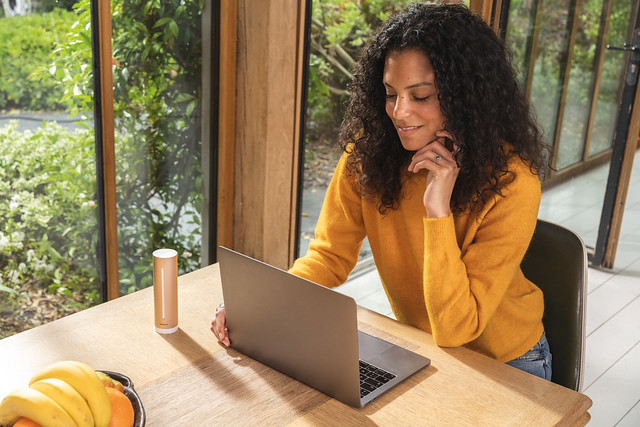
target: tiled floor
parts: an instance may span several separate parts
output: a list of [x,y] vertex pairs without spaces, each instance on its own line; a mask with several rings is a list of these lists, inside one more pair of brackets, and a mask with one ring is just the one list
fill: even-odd
[[[640,426],[640,152],[636,154],[614,266],[611,270],[589,269],[587,312],[587,333],[584,391],[593,401],[589,426]],[[607,165],[544,192],[539,217],[563,225],[577,232],[588,246],[594,246],[608,171]],[[337,290],[354,297],[359,304],[388,316],[393,316],[375,269],[352,278]]]

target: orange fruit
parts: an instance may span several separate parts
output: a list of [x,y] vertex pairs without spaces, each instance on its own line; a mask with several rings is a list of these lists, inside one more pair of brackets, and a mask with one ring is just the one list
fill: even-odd
[[133,427],[135,415],[133,407],[130,400],[125,394],[114,388],[107,387],[106,390],[110,400],[112,413],[109,427]]
[[15,427],[42,427],[41,425],[30,419],[25,417],[21,417],[15,424],[12,425]]

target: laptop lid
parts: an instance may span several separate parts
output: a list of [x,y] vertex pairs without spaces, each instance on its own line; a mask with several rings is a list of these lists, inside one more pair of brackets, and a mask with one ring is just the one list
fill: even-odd
[[[218,253],[229,335],[231,347],[252,358],[351,406],[360,407],[429,363],[428,359],[382,340],[357,331],[357,306],[352,298],[221,246]],[[362,351],[379,366],[402,359],[394,373],[397,377],[378,391],[361,399],[360,392],[359,355]]]

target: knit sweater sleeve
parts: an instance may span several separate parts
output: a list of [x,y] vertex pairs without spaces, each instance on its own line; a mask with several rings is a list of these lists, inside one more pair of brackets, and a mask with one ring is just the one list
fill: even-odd
[[423,278],[424,297],[434,340],[439,346],[454,347],[471,342],[482,334],[508,292],[518,292],[519,290],[509,289],[517,275],[521,275],[520,264],[527,249],[535,228],[541,192],[539,179],[519,159],[515,168],[516,179],[501,190],[503,195],[497,195],[484,206],[478,217],[471,219],[478,222],[477,231],[472,241],[459,245],[453,216],[435,219],[423,218],[425,248]]
[[289,271],[294,274],[323,285],[330,287],[334,287],[344,283],[357,262],[361,245],[365,235],[365,230],[362,212],[361,198],[354,189],[355,176],[346,169],[346,158],[347,154],[343,154],[337,166],[333,177],[328,188],[315,231],[315,239],[310,243],[308,251],[304,257],[297,259]]

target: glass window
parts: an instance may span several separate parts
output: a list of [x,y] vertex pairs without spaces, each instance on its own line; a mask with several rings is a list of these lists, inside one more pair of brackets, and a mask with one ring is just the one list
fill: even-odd
[[572,58],[567,90],[564,113],[560,137],[557,166],[560,170],[582,161],[587,134],[596,75],[595,70],[598,62],[596,57],[603,2],[602,0],[587,0],[582,3],[582,7],[577,16],[577,24],[576,33],[572,50]]
[[[515,0],[509,3],[509,19],[505,38],[515,54],[522,76],[523,87],[530,93],[530,99],[547,139],[555,148],[553,161],[559,174],[575,165],[587,166],[596,165],[578,180],[572,180],[544,192],[539,217],[564,225],[577,232],[589,247],[595,245],[603,204],[609,164],[588,163],[597,156],[603,159],[612,146],[624,78],[626,57],[624,53],[605,49],[608,44],[621,46],[631,39],[632,0],[585,0],[581,2],[562,0],[526,2]],[[575,21],[574,36],[570,32]],[[556,132],[560,122],[560,132]]]
[[[36,2],[3,2],[0,14],[0,237],[0,339],[101,302],[101,281],[99,275],[95,138],[93,122],[93,84],[90,0],[43,0]],[[202,59],[201,14],[203,2],[199,0],[116,0],[112,2],[114,94],[120,293],[128,293],[151,284],[152,250],[162,247],[178,249],[180,274],[200,267],[202,179],[201,168],[201,67]]]
[[128,293],[152,285],[152,251],[163,247],[175,249],[179,255],[179,275],[200,267],[202,182],[201,163],[201,130],[202,118],[200,109],[202,57],[201,14],[203,3],[196,0],[167,0],[163,1],[117,0],[112,2],[113,12],[112,22],[114,67],[114,96],[118,239],[120,294]]
[[96,194],[91,65],[90,15],[88,9],[65,0],[44,0],[37,2],[4,2],[0,14],[0,310],[0,338],[34,327],[100,302],[100,287],[96,249],[98,232]]
[[[606,50],[604,54],[604,61],[602,67],[602,75],[598,94],[592,139],[589,148],[589,158],[608,150],[612,146],[621,94],[624,81],[623,77],[626,71],[626,56],[623,52],[614,50]],[[617,46],[622,46],[632,39],[631,32],[633,23],[631,19],[633,2],[629,0],[612,0],[613,4],[606,44]]]
[[530,95],[530,99],[535,108],[538,121],[543,129],[548,142],[555,144],[555,132],[563,87],[564,69],[566,65],[569,43],[570,27],[569,0],[544,1],[536,25],[540,25],[537,42],[538,48],[535,53],[535,59],[529,72],[533,73]]

